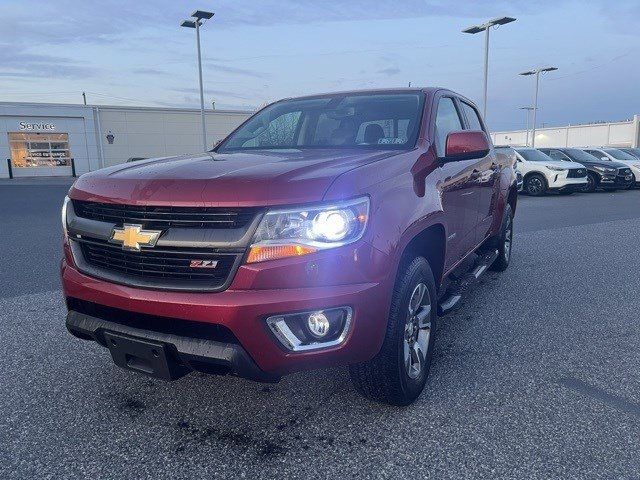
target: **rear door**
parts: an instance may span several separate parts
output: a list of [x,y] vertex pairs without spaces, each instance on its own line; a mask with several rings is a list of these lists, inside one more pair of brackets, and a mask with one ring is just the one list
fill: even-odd
[[[479,192],[473,180],[476,160],[464,160],[452,162],[441,162],[441,196],[447,223],[447,254],[445,269],[449,268],[464,256],[472,247],[475,241],[475,229],[477,221],[477,204],[479,200]],[[435,147],[437,155],[441,159],[445,157],[446,139],[449,133],[463,130],[464,126],[463,117],[454,98],[449,96],[442,96],[438,101],[435,125]]]
[[[472,175],[472,181],[475,185],[477,193],[476,213],[477,217],[476,224],[475,240],[474,244],[471,248],[475,247],[485,239],[490,230],[493,218],[494,204],[494,199],[497,198],[497,190],[499,187],[499,179],[501,171],[501,167],[497,159],[493,149],[488,155],[480,159],[474,160],[475,164]],[[465,129],[476,131],[484,131],[488,138],[490,138],[482,121],[480,115],[474,106],[462,99],[460,100],[461,110],[464,114],[465,120]]]

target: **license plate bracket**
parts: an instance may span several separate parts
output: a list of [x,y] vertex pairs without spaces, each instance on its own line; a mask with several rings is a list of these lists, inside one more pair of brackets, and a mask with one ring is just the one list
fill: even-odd
[[171,353],[167,344],[129,336],[105,330],[104,337],[115,364],[122,368],[165,380],[174,380],[187,374],[190,370],[187,366],[180,363]]

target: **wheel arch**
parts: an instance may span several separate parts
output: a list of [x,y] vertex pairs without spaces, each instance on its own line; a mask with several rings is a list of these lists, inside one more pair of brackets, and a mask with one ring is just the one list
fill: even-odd
[[513,216],[516,212],[517,203],[518,199],[518,189],[517,184],[513,184],[510,188],[508,192],[507,198],[507,202],[511,207]]
[[422,256],[428,261],[434,275],[437,287],[441,284],[444,271],[446,252],[446,236],[444,224],[437,223],[429,226],[416,234],[406,245],[400,257],[401,262],[407,255]]

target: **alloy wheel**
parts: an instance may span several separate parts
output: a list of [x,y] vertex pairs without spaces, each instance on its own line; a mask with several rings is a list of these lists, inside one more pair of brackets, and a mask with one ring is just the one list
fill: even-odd
[[581,189],[585,192],[590,192],[594,190],[595,188],[595,182],[592,176],[591,175],[587,175],[587,185]]
[[423,283],[419,283],[414,289],[409,300],[408,313],[404,331],[403,348],[404,364],[408,377],[414,380],[418,378],[423,372],[431,334],[431,301],[429,292],[427,286]]
[[543,183],[541,179],[537,177],[533,177],[528,180],[527,185],[527,192],[533,195],[536,195],[542,192],[544,188],[544,187]]

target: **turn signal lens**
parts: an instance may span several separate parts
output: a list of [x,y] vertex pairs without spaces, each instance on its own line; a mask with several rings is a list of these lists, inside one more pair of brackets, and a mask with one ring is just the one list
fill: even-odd
[[247,263],[252,263],[290,257],[300,256],[316,252],[317,249],[309,246],[301,245],[255,245],[251,247],[247,260]]

